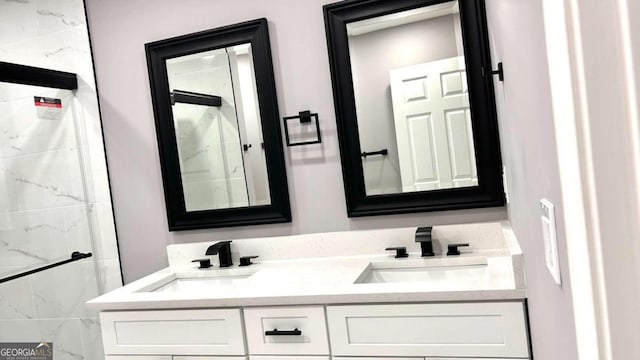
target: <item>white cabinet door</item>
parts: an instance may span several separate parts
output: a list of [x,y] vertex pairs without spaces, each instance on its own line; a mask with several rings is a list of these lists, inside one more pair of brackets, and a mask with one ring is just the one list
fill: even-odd
[[250,355],[249,360],[330,360],[329,356],[251,356]]
[[462,358],[444,358],[440,357],[436,358],[429,357],[425,358],[421,357],[332,357],[332,360],[521,360],[523,359],[508,358],[510,359],[504,358],[466,358],[468,357]]
[[105,354],[112,355],[217,355],[227,356],[234,355],[246,355],[240,309],[197,309],[191,310],[131,311],[105,312],[100,313],[101,325]]
[[456,57],[390,70],[390,78],[395,128],[403,192],[474,186],[478,184],[464,57]]
[[[439,357],[435,358],[431,357],[428,357],[424,359],[427,360],[524,360],[521,358],[517,358],[519,359],[513,358],[466,358],[468,357],[462,358],[445,358]],[[358,360],[354,358],[353,358],[353,360]]]
[[[332,360],[426,360],[422,357],[332,357]],[[472,359],[466,359],[469,360],[474,360]],[[491,360],[489,359],[484,359],[487,360]]]
[[519,302],[500,302],[494,303],[484,302],[482,303],[452,303],[327,306],[327,313],[331,347],[333,356],[365,356],[446,357],[528,358],[528,343],[523,304]]
[[107,356],[106,355],[105,360],[172,360],[172,356],[150,356],[138,355],[136,356]]
[[[247,360],[247,357],[241,357],[233,356],[235,357],[207,356],[174,356],[173,355],[172,360]],[[134,360],[136,359],[131,359]]]

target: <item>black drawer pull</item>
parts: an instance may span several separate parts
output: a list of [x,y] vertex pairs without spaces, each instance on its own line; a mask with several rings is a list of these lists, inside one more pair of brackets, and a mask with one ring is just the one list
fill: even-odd
[[302,335],[302,331],[297,328],[293,329],[295,330],[281,330],[275,329],[267,331],[265,331],[265,335],[268,336],[285,336],[287,335],[292,336],[290,335],[298,336]]

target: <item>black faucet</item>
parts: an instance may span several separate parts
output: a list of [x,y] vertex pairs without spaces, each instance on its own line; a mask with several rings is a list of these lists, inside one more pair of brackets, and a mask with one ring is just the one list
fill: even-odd
[[420,243],[421,247],[421,257],[433,256],[435,255],[433,251],[432,231],[432,227],[419,227],[416,231],[415,237],[415,241]]
[[230,245],[231,241],[221,241],[210,246],[206,251],[206,255],[208,256],[217,254],[219,257],[219,267],[229,267],[233,265]]

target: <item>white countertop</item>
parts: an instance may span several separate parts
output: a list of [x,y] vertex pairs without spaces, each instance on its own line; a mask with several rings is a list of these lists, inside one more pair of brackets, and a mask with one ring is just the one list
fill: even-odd
[[[253,239],[234,239],[231,248],[235,265],[228,268],[218,268],[216,256],[210,257],[214,266],[208,269],[200,269],[190,260],[202,257],[212,242],[202,243],[176,244],[168,246],[169,267],[87,302],[91,308],[99,310],[123,310],[232,307],[319,304],[468,301],[518,300],[526,297],[522,251],[507,221],[490,223],[466,224],[433,227],[434,251],[442,255],[447,244],[470,243],[460,256],[438,256],[421,258],[417,252],[419,247],[414,238],[416,228],[387,229],[299,235]],[[411,267],[417,270],[419,281],[375,283],[359,283],[364,272],[372,266],[380,268],[402,268]],[[383,249],[392,246],[405,246],[411,255],[407,258],[396,259]],[[237,267],[239,255],[260,255],[255,264],[247,267]],[[243,274],[240,278],[200,282],[200,278],[209,279]],[[406,276],[403,271],[395,269],[389,276]]]
[[[318,304],[466,301],[509,300],[526,298],[526,294],[521,266],[521,253],[503,250],[479,250],[456,257],[439,256],[420,259],[419,254],[411,253],[409,258],[395,259],[390,255],[309,258],[258,262],[248,267],[241,267],[198,269],[195,264],[175,266],[166,268],[88,302],[89,307],[100,310],[112,310],[202,308]],[[383,267],[426,266],[437,266],[442,263],[469,262],[482,261],[487,264],[473,271],[461,271],[441,272],[426,281],[379,283],[355,283],[371,262]],[[197,287],[180,291],[152,292],[177,278],[186,278],[233,275],[239,272],[255,272],[253,275],[232,285],[220,285]]]

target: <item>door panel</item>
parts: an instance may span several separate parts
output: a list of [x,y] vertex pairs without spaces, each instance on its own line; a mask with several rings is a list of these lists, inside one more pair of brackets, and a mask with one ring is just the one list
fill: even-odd
[[[410,154],[411,156],[411,164],[414,176],[414,184],[420,190],[428,190],[437,189],[439,180],[438,171],[436,168],[437,161],[436,156],[436,150],[434,147],[435,138],[434,140],[433,123],[431,119],[431,114],[421,114],[412,116],[407,118],[409,141],[409,145],[412,150]],[[402,191],[414,191],[404,189]]]
[[454,187],[473,186],[477,184],[477,174],[475,166],[475,158],[474,154],[473,141],[470,124],[470,112],[468,108],[445,111],[445,117],[451,169],[452,171],[452,182]]

